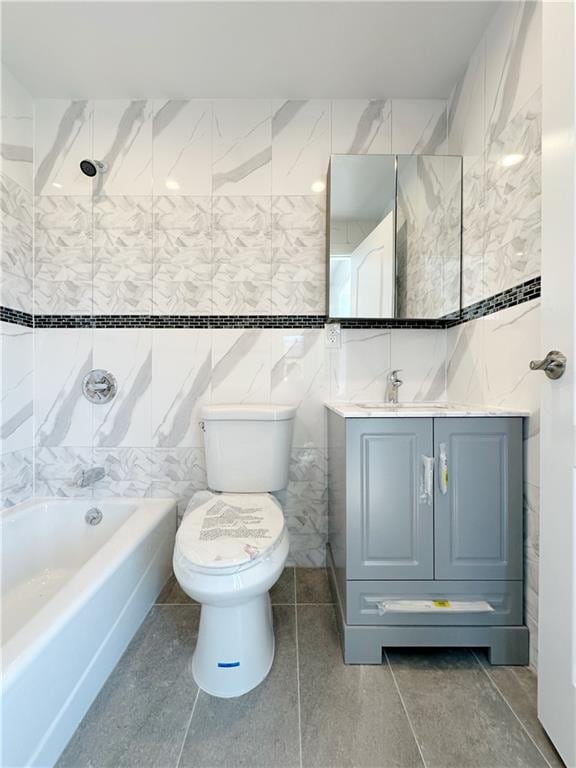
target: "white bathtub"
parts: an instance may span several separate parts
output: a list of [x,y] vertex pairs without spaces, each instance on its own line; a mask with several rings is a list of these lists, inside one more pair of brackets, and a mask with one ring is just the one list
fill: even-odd
[[[4,511],[1,518],[2,556],[2,768],[53,765],[141,623],[169,575],[177,521],[174,500],[121,499],[77,500],[37,499]],[[83,516],[93,506],[103,511],[102,523],[89,527]]]

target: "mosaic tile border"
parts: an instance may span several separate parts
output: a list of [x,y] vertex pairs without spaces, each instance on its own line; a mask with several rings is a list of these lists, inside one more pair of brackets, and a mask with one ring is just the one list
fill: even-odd
[[[322,328],[329,319],[323,315],[232,316],[228,315],[191,316],[183,315],[34,315],[5,307],[0,307],[0,321],[31,327],[44,328],[250,328]],[[519,285],[471,305],[458,312],[437,320],[371,319],[344,319],[339,321],[343,329],[368,329],[373,328],[440,329],[452,327],[517,305],[541,297],[541,277],[536,277]]]
[[0,305],[0,322],[4,322],[28,327],[34,327],[34,318],[32,314],[6,307]]

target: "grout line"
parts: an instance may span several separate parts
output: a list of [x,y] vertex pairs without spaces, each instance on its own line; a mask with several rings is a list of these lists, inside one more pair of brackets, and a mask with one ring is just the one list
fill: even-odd
[[428,768],[426,762],[411,719],[395,675],[386,650],[384,647],[383,652],[385,658],[402,705],[405,714],[420,755],[424,768]]
[[300,666],[299,649],[298,626],[298,605],[296,601],[297,586],[296,581],[296,570],[294,570],[294,602],[295,624],[296,661],[297,694],[298,710],[299,751],[299,764],[300,768],[303,768],[302,737],[301,704],[300,679]]
[[475,650],[471,649],[472,654],[488,679],[490,683],[500,696],[508,707],[522,728],[549,768],[553,768],[550,763],[530,733],[502,691],[489,673],[487,668],[485,667]]
[[186,729],[182,743],[181,749],[180,749],[176,763],[176,768],[180,765],[181,760],[185,745],[192,721],[193,717],[199,697],[200,692],[200,688],[198,687],[196,695],[190,716]]

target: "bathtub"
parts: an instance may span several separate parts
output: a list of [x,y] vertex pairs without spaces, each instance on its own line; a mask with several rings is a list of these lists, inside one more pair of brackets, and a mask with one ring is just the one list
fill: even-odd
[[[50,766],[54,764],[147,613],[170,574],[176,523],[176,508],[173,500],[123,499],[77,500],[37,499],[1,512],[2,550],[2,767],[29,766]],[[103,512],[102,522],[92,527],[84,519],[87,511],[94,506]]]

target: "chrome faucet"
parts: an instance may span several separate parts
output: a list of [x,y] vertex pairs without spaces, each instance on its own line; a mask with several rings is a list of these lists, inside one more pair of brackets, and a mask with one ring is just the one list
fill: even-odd
[[401,369],[394,369],[389,375],[387,381],[387,403],[398,404],[398,391],[403,382],[398,376]]
[[77,482],[77,486],[83,488],[88,487],[105,477],[105,472],[104,468],[100,466],[98,466],[85,470],[81,470]]

